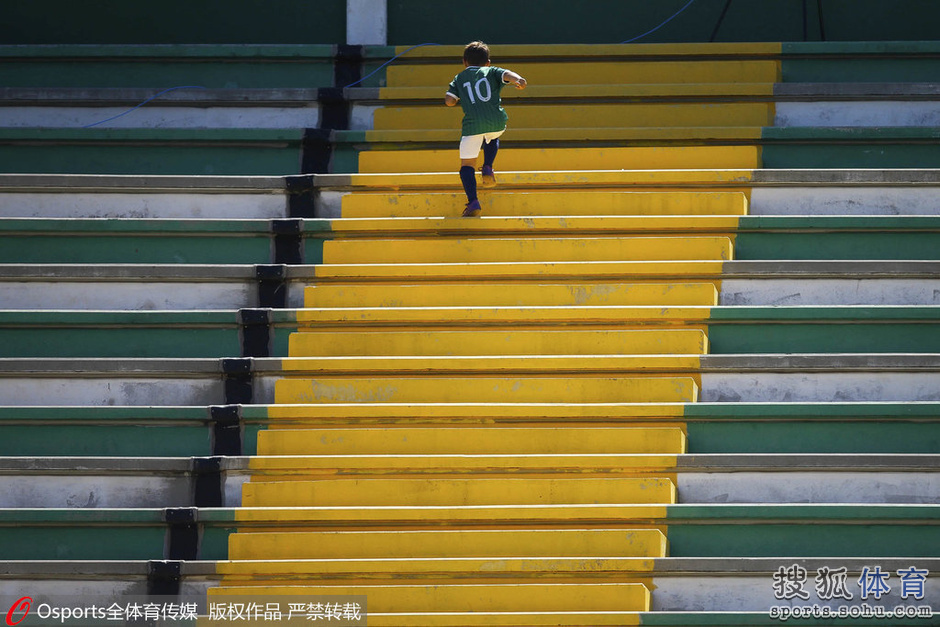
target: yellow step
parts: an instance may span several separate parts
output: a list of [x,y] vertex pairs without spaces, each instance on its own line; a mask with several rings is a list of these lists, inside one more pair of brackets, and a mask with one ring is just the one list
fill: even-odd
[[[624,453],[510,453],[399,454],[380,452],[376,454],[321,454],[297,455],[267,455],[252,458],[250,462],[251,478],[260,481],[281,481],[327,477],[402,477],[459,476],[470,474],[485,474],[489,476],[551,477],[573,473],[579,476],[658,476],[676,472],[677,455],[649,453],[632,454]],[[669,447],[683,452],[685,444],[681,441]]]
[[243,507],[355,506],[360,507],[387,506],[481,506],[595,504],[670,504],[675,502],[677,488],[668,478],[489,478],[475,477],[471,478],[391,478],[339,479],[272,481],[251,481],[243,485]]
[[264,462],[252,463],[251,474],[253,480],[268,482],[338,478],[437,478],[482,475],[489,477],[549,478],[575,474],[580,477],[643,477],[672,475],[676,467],[676,456],[650,453],[630,454],[587,453],[583,454],[485,454],[403,455],[387,454],[365,455],[302,455],[266,456],[272,459],[284,460],[283,464]]
[[338,376],[348,375],[358,377],[452,376],[479,375],[488,377],[497,376],[552,376],[568,374],[572,376],[592,376],[605,375],[622,376],[657,375],[663,373],[695,373],[699,365],[699,354],[689,355],[553,355],[425,356],[360,356],[338,357],[299,357],[282,360],[282,367],[286,374],[302,377]]
[[271,426],[299,424],[316,425],[321,421],[332,419],[348,420],[351,427],[362,424],[372,426],[366,419],[375,418],[393,425],[410,425],[409,418],[434,422],[440,420],[479,421],[478,424],[521,422],[530,424],[563,422],[568,428],[579,422],[604,423],[609,426],[632,422],[671,422],[684,416],[685,408],[683,403],[622,402],[598,403],[492,403],[471,401],[463,403],[438,403],[417,401],[410,403],[336,403],[267,405],[268,416]]
[[330,240],[323,242],[323,264],[434,263],[515,262],[632,261],[699,260],[728,260],[732,258],[732,245],[730,237],[717,236],[678,237],[663,236],[657,237],[538,238],[523,239],[513,238],[438,238],[354,239]]
[[679,454],[685,452],[685,437],[681,429],[674,427],[584,427],[572,426],[563,428],[545,427],[479,427],[475,428],[419,427],[307,429],[295,430],[281,429],[265,430],[258,433],[258,455],[517,455],[606,454]]
[[725,265],[722,261],[693,260],[652,262],[639,261],[569,262],[528,262],[434,263],[342,264],[318,265],[313,267],[315,281],[362,281],[371,282],[390,281],[456,281],[471,278],[475,281],[488,280],[653,280],[674,279],[683,280],[708,279],[717,280],[722,274]]
[[[652,192],[594,191],[588,189],[583,191],[523,192],[490,191],[486,193],[487,217],[604,215],[729,215],[738,216],[747,214],[747,199],[741,192]],[[365,193],[347,193],[342,199],[342,218],[365,218],[427,216],[459,216],[466,201],[463,192],[419,194]]]
[[[596,583],[578,584],[556,583],[509,583],[503,584],[402,585],[326,586],[328,585],[226,587],[209,589],[209,603],[217,603],[240,597],[250,597],[254,599],[301,595],[308,598],[312,596],[344,596],[361,595],[366,596],[370,625],[377,619],[376,614],[406,612],[431,612],[427,620],[434,620],[434,615],[455,612],[481,613],[486,616],[493,612],[544,612],[645,611],[649,609],[650,597],[648,587],[638,583]],[[397,624],[424,625],[423,613],[416,622],[388,623]],[[384,620],[396,620],[393,615]]]
[[[495,190],[483,190],[486,194],[509,190],[524,192],[573,191],[577,192],[596,191],[647,192],[730,192],[749,193],[755,169],[718,169],[706,166],[699,169],[651,169],[645,165],[639,169],[613,170],[593,170],[578,168],[567,170],[552,169],[540,171],[512,171],[498,165],[499,187]],[[459,179],[455,177],[459,163],[449,161],[446,170],[437,173],[413,172],[372,173],[331,175],[324,179],[324,183],[338,191],[393,193],[457,193],[462,188]],[[758,151],[748,148],[745,152],[756,156]],[[559,151],[565,153],[576,148],[569,148]],[[692,153],[692,146],[682,152]],[[658,150],[649,154],[664,154]],[[711,150],[715,147],[700,147]]]
[[454,217],[352,218],[331,220],[329,237],[333,239],[354,237],[449,236],[478,236],[523,238],[548,237],[602,237],[633,235],[677,235],[696,236],[714,233],[735,233],[741,221],[738,216],[678,216],[557,216],[501,217],[485,216],[476,220]]
[[518,403],[541,402],[694,402],[697,398],[697,386],[692,377],[574,377],[568,378],[536,377],[522,378],[501,376],[497,377],[456,377],[433,376],[408,378],[374,377],[366,379],[322,377],[315,379],[283,378],[275,383],[275,403],[420,402],[508,402]]
[[[632,170],[703,169],[755,169],[760,167],[759,147],[751,145],[739,146],[624,147],[558,148],[504,148],[500,150],[495,166],[499,172],[525,171]],[[456,177],[460,164],[456,138],[453,149],[429,150],[367,150],[359,153],[359,173],[389,173],[450,172]],[[510,139],[511,128],[504,137]]]
[[[605,528],[665,528],[662,520],[668,504],[650,505],[622,504],[588,504],[478,504],[464,505],[367,505],[283,506],[239,509],[236,520],[240,530],[246,533],[279,532],[376,530],[509,529],[554,529],[578,527]],[[258,520],[252,514],[274,510],[283,517],[276,520]],[[637,520],[638,508],[646,508],[648,515]]]
[[601,529],[580,528],[574,529],[362,531],[239,532],[229,536],[229,559],[303,559],[332,558],[339,559],[444,557],[448,558],[471,557],[664,557],[666,553],[666,536],[657,529]]
[[[665,512],[670,503],[649,504],[589,503],[532,504],[498,503],[443,504],[313,505],[287,503],[283,505],[241,508],[237,513],[236,520],[242,533],[300,533],[310,531],[438,530],[449,529],[511,529],[630,528],[665,529]],[[284,481],[286,491],[292,484],[303,484],[298,481]],[[262,520],[254,515],[260,512],[265,513]],[[273,511],[277,514],[276,519],[266,512]]]
[[661,307],[651,306],[613,306],[507,307],[475,307],[347,308],[305,309],[295,311],[300,328],[312,326],[320,328],[349,326],[410,328],[417,324],[438,327],[473,326],[478,328],[504,326],[542,328],[572,324],[595,327],[634,327],[672,325],[703,325],[711,316],[712,306]]
[[[780,63],[775,60],[735,60],[719,61],[584,61],[575,63],[537,62],[505,63],[506,67],[524,76],[531,85],[568,85],[681,83],[769,83],[778,82],[780,75]],[[440,85],[442,95],[454,77],[463,69],[460,63],[460,55],[455,55],[453,64],[430,65],[390,65],[387,69],[387,86],[392,87]],[[494,65],[500,65],[499,57],[494,57]]]
[[[774,103],[759,102],[665,103],[646,104],[634,103],[555,103],[545,104],[506,104],[510,127],[516,129],[678,127],[765,127],[773,124]],[[456,130],[460,128],[462,114],[459,108],[444,107],[442,102],[434,106],[388,106],[376,109],[372,127],[377,130],[401,129],[406,130],[445,129]]]
[[[665,530],[670,504],[569,503],[564,504],[400,505],[341,505],[253,507],[240,508],[234,515],[241,534],[274,534],[286,535],[309,532],[362,531],[389,531],[498,530],[571,529],[634,530],[643,529]],[[303,483],[296,480],[285,483]]]
[[[477,428],[498,426],[557,427],[591,426],[620,427],[666,425],[671,426],[682,424],[685,409],[683,403],[614,402],[606,403],[567,402],[561,403],[509,403],[491,402],[436,403],[419,401],[408,403],[333,403],[272,405],[267,407],[268,419],[266,424],[269,430],[318,428],[433,427]],[[633,468],[636,462],[627,459],[611,462]],[[660,468],[660,460],[651,460],[651,467]],[[358,463],[357,467],[369,466],[366,460]],[[534,460],[536,466],[541,462]]]
[[614,330],[482,330],[440,330],[390,331],[374,330],[352,331],[306,331],[292,333],[289,339],[289,357],[395,355],[511,355],[684,354],[707,353],[707,341],[704,331],[697,329]]
[[465,306],[543,306],[655,305],[670,306],[693,305],[717,305],[717,289],[713,283],[622,284],[600,283],[552,284],[546,283],[530,284],[490,283],[454,285],[426,284],[409,285],[395,284],[363,285],[359,284],[324,284],[305,287],[304,293],[304,308],[356,307],[418,307]]
[[[547,558],[514,558],[504,559],[468,558],[415,558],[406,560],[408,575],[417,578],[437,578],[444,577],[485,579],[516,577],[562,576],[569,581],[576,578],[589,579],[616,578],[621,581],[632,579],[648,579],[654,567],[654,559],[609,557],[586,560],[551,557]],[[403,560],[391,559],[310,560],[251,561],[216,561],[216,572],[223,577],[224,586],[269,585],[272,581],[310,583],[318,581],[337,581],[370,577],[374,579],[404,579]]]

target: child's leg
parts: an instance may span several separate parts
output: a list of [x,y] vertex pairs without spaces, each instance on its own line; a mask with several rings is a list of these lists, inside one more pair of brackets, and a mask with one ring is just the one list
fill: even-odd
[[496,179],[493,167],[497,153],[499,149],[499,137],[503,132],[487,134],[486,138],[490,141],[486,141],[482,147],[484,158],[484,162],[481,171],[481,178],[483,187],[491,188],[496,186]]
[[[465,192],[467,196],[468,202],[472,202],[477,199],[477,187],[475,173],[475,165],[476,159],[473,160],[462,160],[462,164],[459,173],[460,178]],[[467,163],[468,161],[472,163]]]
[[476,170],[476,159],[471,159],[467,160],[462,160],[462,164],[459,172],[461,181],[468,199],[468,202],[462,214],[463,217],[474,217],[479,215],[482,209],[479,201],[477,197]]
[[489,142],[484,144],[482,148],[484,157],[483,166],[486,167],[492,168],[499,148],[499,139],[497,138]]
[[461,167],[459,173],[463,187],[468,199],[468,203],[472,203],[477,200],[477,187],[475,173],[477,160],[483,141],[483,135],[462,136],[459,150],[461,162]]

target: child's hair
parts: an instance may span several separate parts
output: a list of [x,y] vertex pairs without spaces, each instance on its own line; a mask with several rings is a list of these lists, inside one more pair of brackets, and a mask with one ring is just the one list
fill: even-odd
[[489,61],[489,48],[483,41],[473,41],[466,45],[463,54],[463,59],[471,66],[485,66]]

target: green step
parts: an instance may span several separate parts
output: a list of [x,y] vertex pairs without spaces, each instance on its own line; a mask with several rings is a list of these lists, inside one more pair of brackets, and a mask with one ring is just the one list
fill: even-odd
[[[252,88],[333,87],[336,46],[321,44],[275,45],[193,44],[185,42],[181,45],[86,45],[0,46],[0,65],[3,69],[5,87],[132,87],[165,89],[181,86],[212,88]],[[185,26],[189,20],[183,20],[179,25]]]
[[[844,128],[808,127],[765,127],[762,132],[762,167],[770,169],[805,168],[935,168],[940,162],[940,129],[929,127],[848,127]],[[940,65],[935,59],[934,66]]]
[[26,129],[9,128],[0,130],[0,172],[27,173],[198,175],[290,175],[300,173],[304,139],[304,130],[230,129]]
[[155,407],[114,406],[95,407],[75,406],[27,407],[0,406],[0,455],[7,456],[176,457],[180,456],[201,457],[216,454],[237,454],[252,455],[257,452],[257,433],[268,426],[266,406],[229,407],[179,406]]
[[80,310],[20,311],[0,310],[0,357],[42,357],[203,358],[287,356],[289,334],[297,329],[294,311],[254,309],[250,310],[186,311],[102,311]]
[[[940,404],[928,403],[793,403],[779,404],[705,403],[686,404],[682,415],[672,420],[678,424],[687,424],[688,454],[751,453],[884,453],[930,454],[940,450]],[[54,406],[50,407],[0,407],[0,456],[204,456],[213,454],[215,420],[207,407],[119,407]],[[272,425],[266,405],[238,407],[230,427],[240,433],[242,454],[256,454],[258,432]]]
[[[335,220],[319,219],[288,220],[130,219],[34,218],[0,218],[0,263],[194,263],[271,263],[271,242],[287,228],[296,229],[305,263],[316,264],[323,260],[323,240],[339,237],[379,237],[439,236],[439,230],[456,237],[468,234],[459,221],[433,221],[423,226],[417,222],[415,233],[382,232],[382,221],[371,221],[374,231],[341,230]],[[705,235],[716,229],[736,235],[734,244],[736,260],[940,260],[940,216],[873,216],[833,217],[742,216],[736,229],[712,226],[705,230],[687,230]],[[539,229],[527,225],[523,218],[481,233],[489,237],[550,234],[555,221],[548,221]],[[649,228],[625,222],[622,229],[610,233],[685,233],[679,221],[662,221],[662,227]]]
[[[289,334],[298,329],[297,310],[252,310],[231,311],[110,311],[76,310],[64,311],[0,310],[0,357],[198,358],[219,357],[287,357]],[[702,309],[711,313],[706,323],[711,354],[813,353],[921,353],[940,352],[940,306],[723,306]],[[702,324],[700,317],[685,322],[688,326]]]
[[901,352],[925,353],[940,352],[940,307],[923,306],[726,306],[713,308],[708,323],[709,352],[713,354],[806,353],[858,353]]
[[934,83],[940,81],[940,66],[937,61],[940,56],[940,47],[936,41],[848,41],[802,42],[797,41],[782,44],[782,78],[784,82],[818,83],[823,82],[854,82],[875,83],[898,82],[919,82]]
[[[666,519],[649,522],[668,525],[670,557],[874,557],[940,557],[940,505],[785,505],[674,505],[667,508]],[[0,509],[0,525],[5,541],[0,547],[0,560],[38,559],[59,560],[92,559],[227,559],[228,536],[237,528],[246,533],[245,523],[236,523],[236,508],[134,509],[24,509]],[[270,521],[255,519],[255,524],[265,526],[280,518],[276,511]]]
[[274,237],[271,220],[215,220],[53,219],[0,219],[0,263],[177,263],[194,264],[239,263],[262,264],[271,263],[271,244]]
[[[107,560],[226,559],[228,535],[235,531],[232,521],[215,524],[188,523],[188,514],[198,515],[196,508],[181,508],[176,510],[150,509],[14,509],[0,510],[0,531],[5,539],[0,551],[0,559],[61,560],[103,559]],[[198,527],[199,537],[195,535]]]
[[888,453],[929,454],[940,450],[940,405],[933,403],[788,403],[784,404],[700,403],[687,405],[684,412],[688,433],[688,454],[744,453]]

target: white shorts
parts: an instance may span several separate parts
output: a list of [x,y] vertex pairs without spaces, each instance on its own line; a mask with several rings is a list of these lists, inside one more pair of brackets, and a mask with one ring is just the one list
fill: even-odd
[[505,128],[501,131],[461,137],[459,151],[461,159],[475,159],[478,157],[484,141],[488,143],[501,136],[505,132]]

